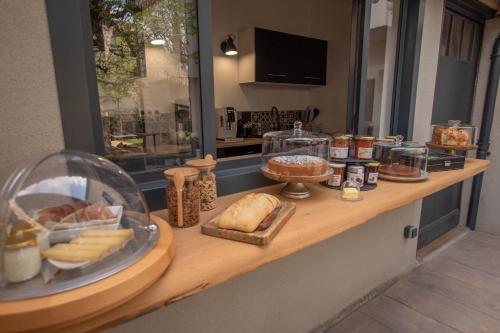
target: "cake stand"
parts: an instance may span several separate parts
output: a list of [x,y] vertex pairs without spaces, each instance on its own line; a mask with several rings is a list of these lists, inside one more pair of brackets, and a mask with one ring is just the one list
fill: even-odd
[[479,147],[476,145],[454,146],[450,145],[444,145],[436,144],[431,142],[427,142],[426,144],[428,148],[440,150],[444,150],[444,152],[448,154],[455,155],[457,151],[464,151],[475,150]]
[[282,196],[293,199],[302,199],[310,197],[311,194],[305,183],[311,184],[318,183],[328,180],[333,173],[333,169],[329,169],[325,174],[316,176],[289,176],[276,173],[273,172],[268,169],[267,166],[262,166],[261,169],[262,174],[266,177],[273,180],[287,183],[282,189],[280,193]]

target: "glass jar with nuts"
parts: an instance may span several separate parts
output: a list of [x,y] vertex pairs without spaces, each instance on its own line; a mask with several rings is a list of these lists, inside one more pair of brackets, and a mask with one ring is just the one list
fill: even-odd
[[217,162],[213,159],[212,155],[208,154],[204,159],[196,159],[187,161],[186,165],[193,167],[199,170],[200,207],[201,211],[206,211],[214,209],[216,206],[217,194],[216,177],[214,173],[214,170]]
[[200,219],[200,201],[199,182],[198,178],[199,174],[198,170],[194,168],[173,168],[165,171],[164,173],[167,179],[167,191],[168,221],[170,225],[177,227],[189,227],[198,224]]

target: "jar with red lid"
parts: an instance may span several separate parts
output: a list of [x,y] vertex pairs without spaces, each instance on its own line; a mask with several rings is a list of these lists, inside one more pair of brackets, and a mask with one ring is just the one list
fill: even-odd
[[372,159],[373,151],[374,137],[370,136],[358,136],[354,138],[355,148],[355,158],[360,159]]

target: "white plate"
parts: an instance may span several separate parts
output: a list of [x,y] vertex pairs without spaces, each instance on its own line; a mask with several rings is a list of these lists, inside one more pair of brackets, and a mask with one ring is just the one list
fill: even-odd
[[80,233],[86,230],[98,229],[109,230],[114,230],[119,227],[121,218],[123,213],[123,206],[111,206],[108,207],[115,217],[112,220],[114,221],[101,221],[106,223],[99,224],[99,221],[88,221],[94,224],[84,227],[80,227],[79,225],[86,222],[75,223],[75,228],[60,230],[50,230],[49,239],[50,243],[56,243],[65,242],[70,240],[79,236]]
[[426,180],[428,177],[429,173],[425,171],[421,171],[421,175],[418,177],[408,177],[392,176],[386,175],[379,173],[379,178],[381,179],[393,181],[402,182],[416,182]]

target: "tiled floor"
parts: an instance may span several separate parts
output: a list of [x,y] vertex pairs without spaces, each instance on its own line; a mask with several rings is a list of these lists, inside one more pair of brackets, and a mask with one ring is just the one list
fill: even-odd
[[395,332],[399,333],[414,332],[418,333],[437,332],[469,332],[473,333],[486,332],[500,332],[500,236],[477,232],[473,232],[448,247],[391,287],[378,297],[363,306],[328,331],[328,333],[362,333]]

